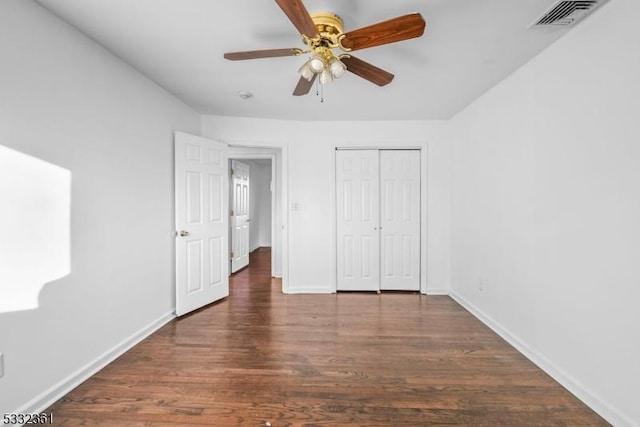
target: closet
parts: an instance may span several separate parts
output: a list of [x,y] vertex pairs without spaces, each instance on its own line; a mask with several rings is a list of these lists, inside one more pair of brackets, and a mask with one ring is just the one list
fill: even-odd
[[420,150],[372,149],[361,150],[337,149],[336,154],[336,171],[337,291],[420,290],[420,193]]

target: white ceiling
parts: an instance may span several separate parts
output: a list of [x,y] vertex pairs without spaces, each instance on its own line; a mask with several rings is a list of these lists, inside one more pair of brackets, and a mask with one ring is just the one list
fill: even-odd
[[[305,0],[309,12],[329,10],[343,17],[347,31],[411,12],[420,12],[427,21],[427,29],[421,38],[359,51],[357,57],[395,74],[395,80],[390,85],[380,88],[350,73],[325,88],[325,102],[321,103],[315,92],[303,97],[291,96],[298,79],[297,70],[304,60],[301,56],[232,62],[223,59],[223,52],[277,48],[304,47],[296,30],[273,0],[36,0],[42,5],[73,25],[198,111],[204,114],[296,120],[393,120],[446,119],[453,115],[564,34],[566,29],[527,29],[528,25],[549,8],[554,0]],[[251,91],[254,97],[245,101],[238,96],[238,91]]]

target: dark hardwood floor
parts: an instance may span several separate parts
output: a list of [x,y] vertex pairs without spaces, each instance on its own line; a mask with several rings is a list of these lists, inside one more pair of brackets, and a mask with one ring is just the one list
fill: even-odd
[[351,293],[332,295],[282,295],[280,281],[270,278],[270,250],[260,249],[251,255],[251,266],[232,276],[229,298],[171,322],[50,407],[55,425],[118,426],[266,426],[369,426],[599,426],[607,423],[448,297],[398,293]]

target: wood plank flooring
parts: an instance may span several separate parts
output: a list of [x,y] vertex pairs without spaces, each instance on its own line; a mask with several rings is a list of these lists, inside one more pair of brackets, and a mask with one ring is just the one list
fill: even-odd
[[252,254],[250,267],[232,276],[229,298],[170,323],[50,407],[55,425],[118,426],[268,426],[371,426],[605,426],[606,422],[448,297],[398,293],[342,293],[335,295],[282,295],[280,280],[270,279],[270,250],[260,249]]

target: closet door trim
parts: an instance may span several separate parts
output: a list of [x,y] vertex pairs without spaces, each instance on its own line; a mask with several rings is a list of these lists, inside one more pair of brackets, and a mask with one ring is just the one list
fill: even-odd
[[[334,290],[399,290],[426,291],[426,208],[426,147],[414,147],[356,147],[352,148],[336,147],[334,183],[335,198],[334,203],[333,235],[335,260],[334,265]],[[345,247],[344,223],[339,216],[344,215],[344,190],[342,182],[344,178],[344,165],[339,165],[340,159],[349,158],[342,151],[353,153],[357,151],[368,151],[370,156],[375,153],[378,160],[377,176],[378,196],[378,224],[367,223],[367,228],[373,226],[378,238],[370,237],[369,242],[377,242],[378,257],[376,262],[378,279],[377,283],[359,283],[355,280],[345,281],[343,276],[345,272],[345,255],[354,249]],[[383,221],[380,203],[383,199],[381,184],[383,177],[383,172],[380,160],[382,156],[395,158],[404,164],[394,166],[394,172],[402,175],[395,181],[387,184],[394,186],[391,194],[398,191],[408,193],[394,196],[395,202],[404,200],[414,203],[408,210],[398,206],[395,214],[407,217],[395,222],[391,219],[387,224],[391,228],[389,233],[380,230]],[[402,255],[394,254],[385,258],[387,262],[392,261],[393,268],[383,268],[383,243],[380,239],[386,236],[387,244],[394,246],[394,252],[404,252],[408,258],[403,261]],[[356,236],[348,236],[351,244],[362,245]],[[417,156],[403,156],[401,151],[418,152]],[[397,244],[403,244],[407,248],[397,249]],[[412,170],[403,172],[403,168]],[[376,277],[370,273],[369,278]],[[380,274],[387,274],[386,278]]]

